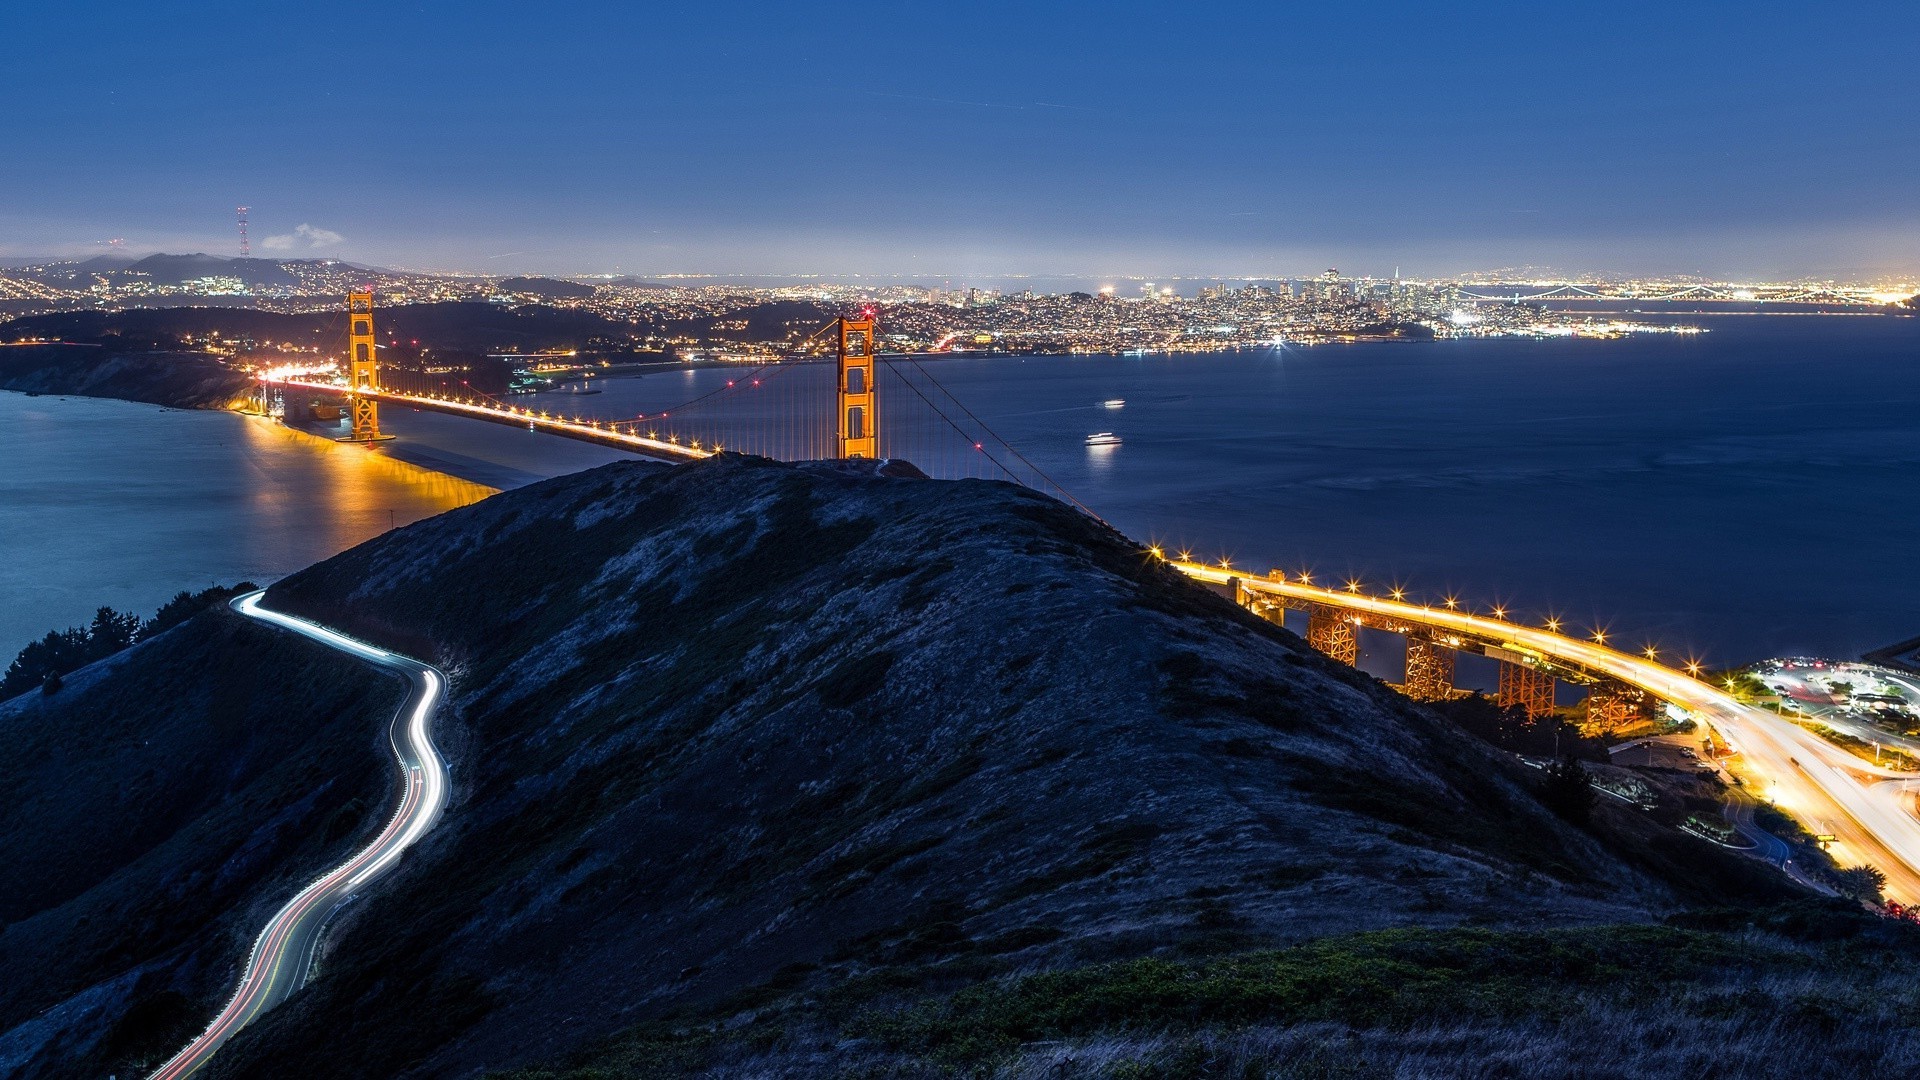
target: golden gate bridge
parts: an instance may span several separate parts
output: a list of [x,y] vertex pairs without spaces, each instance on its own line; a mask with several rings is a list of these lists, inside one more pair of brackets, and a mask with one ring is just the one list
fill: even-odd
[[780,358],[687,370],[713,382],[687,397],[632,415],[613,416],[587,405],[560,406],[546,399],[568,397],[563,391],[525,405],[462,383],[401,376],[410,386],[389,385],[375,337],[372,293],[353,292],[347,302],[347,357],[344,365],[266,371],[259,377],[263,393],[336,395],[345,398],[352,431],[344,441],[375,443],[392,438],[379,424],[381,404],[449,414],[534,430],[671,462],[695,461],[724,452],[750,453],[785,461],[883,457],[910,462],[931,478],[1005,479],[1046,493],[1093,513],[963,404],[916,355],[882,353],[876,346],[876,320],[871,310],[828,322]]

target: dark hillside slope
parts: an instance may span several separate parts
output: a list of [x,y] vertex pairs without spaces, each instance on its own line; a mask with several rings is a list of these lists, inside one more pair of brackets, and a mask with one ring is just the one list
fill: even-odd
[[0,349],[0,389],[34,393],[109,397],[186,408],[223,408],[243,398],[255,384],[252,378],[203,353],[122,352],[107,348],[70,345],[38,345]]
[[[115,350],[180,348],[184,338],[204,338],[211,333],[263,341],[307,343],[330,350],[343,347],[346,325],[341,311],[291,314],[232,307],[192,307],[78,311],[24,317],[0,324],[0,332],[13,339],[30,337],[98,343]],[[375,313],[382,338],[414,341],[427,348],[485,352],[509,348],[581,348],[598,341],[625,342],[633,335],[634,326],[587,312],[533,304],[511,307],[479,302],[440,302],[383,307]]]
[[1182,580],[1118,535],[1048,499],[1007,485],[878,474],[873,465],[788,465],[730,455],[689,467],[617,464],[511,492],[384,536],[276,585],[267,601],[436,661],[453,676],[465,749],[450,755],[456,792],[445,821],[389,882],[348,912],[313,985],[227,1046],[210,1075],[338,1077],[449,1076],[551,1058],[666,1010],[734,999],[768,984],[831,986],[889,966],[965,975],[1148,954],[1216,950],[1402,924],[1535,925],[1645,918],[1666,896],[1539,809],[1507,762],[1364,676],[1326,663],[1297,640]]
[[169,1055],[211,1017],[205,1004],[228,992],[255,931],[298,884],[363,840],[392,794],[390,758],[381,735],[402,688],[345,659],[249,622],[221,608],[71,675],[57,696],[32,692],[0,705],[0,1077],[131,1075]]

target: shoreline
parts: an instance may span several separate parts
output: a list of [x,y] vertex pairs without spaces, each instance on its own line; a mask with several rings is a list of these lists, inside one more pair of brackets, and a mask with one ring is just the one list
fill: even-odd
[[269,430],[284,431],[290,439],[317,453],[337,453],[357,448],[391,468],[396,477],[409,480],[431,479],[470,486],[482,492],[474,501],[499,493],[505,486],[488,483],[485,479],[380,452],[385,447],[369,448],[357,444],[335,440],[306,429],[275,420],[262,414],[233,407],[179,405],[165,404],[111,395],[68,392],[56,393],[22,390],[0,386],[0,392],[19,398],[58,401],[73,399],[114,402],[149,409],[159,413],[197,413],[230,415],[243,422],[261,424]]
[[248,579],[261,585],[324,560],[377,535],[495,495],[500,487],[277,425],[263,418],[210,419],[197,415],[227,410],[179,408],[101,396],[7,391],[0,396],[14,460],[0,487],[0,532],[15,559],[0,569],[0,593],[9,596],[9,610],[0,615],[0,664],[50,630],[82,625],[102,606],[149,615],[175,594]]

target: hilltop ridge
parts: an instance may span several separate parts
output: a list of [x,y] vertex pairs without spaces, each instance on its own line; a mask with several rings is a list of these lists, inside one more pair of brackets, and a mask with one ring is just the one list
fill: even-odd
[[[390,879],[347,908],[326,937],[313,984],[222,1048],[210,1077],[276,1076],[293,1059],[308,1077],[447,1076],[556,1063],[655,1060],[660,1027],[710,1015],[739,1026],[772,1001],[870,1003],[1113,961],[1186,961],[1364,933],[1429,928],[1436,951],[1595,924],[1646,923],[1683,906],[1673,890],[1543,809],[1523,768],[1440,718],[1185,579],[1106,526],[1039,494],[998,482],[927,480],[906,463],[772,461],[728,453],[695,465],[621,463],[545,482],[391,532],[272,586],[266,602],[438,664],[452,679],[451,707],[436,729],[455,781],[448,813]],[[227,993],[250,920],[321,856],[346,849],[379,815],[363,790],[381,774],[378,709],[343,715],[311,686],[392,687],[215,612],[75,677],[76,694],[0,706],[0,723],[54,731],[105,686],[124,696],[155,680],[230,686],[234,661],[247,663],[256,721],[358,771],[277,772],[276,792],[243,804],[218,796],[123,863],[74,870],[58,894],[20,902],[0,943],[0,983],[30,958],[40,969],[0,1004],[0,1058],[24,1077],[98,1075],[186,1038]],[[222,847],[192,839],[304,801],[309,790],[327,799],[274,828],[281,862],[251,861],[218,914],[153,895],[154,873],[224,874]],[[100,938],[108,897],[147,896],[167,935]],[[680,1075],[719,1044],[674,1034],[670,1068],[621,1066],[613,1075]],[[206,775],[234,775],[219,739],[168,749]],[[937,1029],[879,1027],[861,1011],[832,1022],[909,1047]],[[35,774],[24,805],[47,806],[58,775]],[[807,1071],[784,1049],[764,1068]],[[366,817],[343,825],[348,797]],[[1605,934],[1566,948],[1608,948]],[[24,944],[66,941],[57,955]],[[235,643],[203,653],[212,633]]]

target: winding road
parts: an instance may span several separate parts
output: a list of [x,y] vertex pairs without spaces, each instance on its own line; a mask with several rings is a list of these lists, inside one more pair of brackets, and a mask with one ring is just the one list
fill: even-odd
[[317,623],[263,608],[263,589],[234,599],[232,607],[241,614],[283,628],[401,676],[410,684],[407,698],[391,722],[390,739],[399,771],[400,797],[391,819],[377,837],[349,859],[316,878],[276,912],[257,937],[243,975],[231,999],[204,1031],[152,1075],[152,1080],[179,1080],[198,1071],[236,1032],[301,988],[309,975],[316,944],[329,917],[392,867],[404,851],[434,826],[445,804],[449,781],[447,769],[430,737],[430,725],[444,694],[446,677],[430,665],[362,643]]

